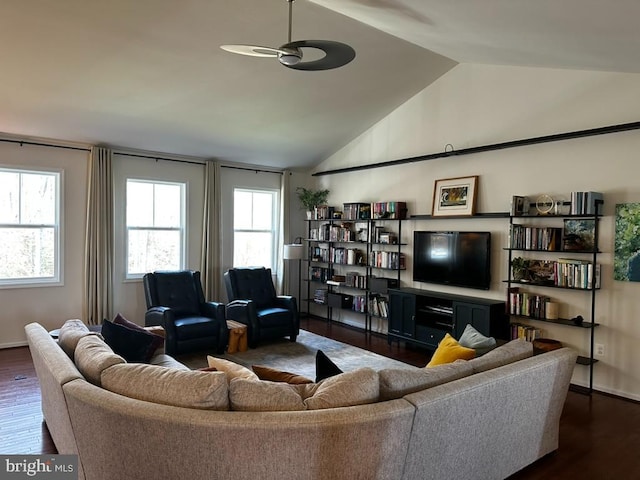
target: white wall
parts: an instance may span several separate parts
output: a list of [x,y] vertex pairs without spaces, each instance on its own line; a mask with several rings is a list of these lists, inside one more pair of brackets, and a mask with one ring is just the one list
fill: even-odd
[[[541,192],[568,199],[571,191],[601,191],[605,197],[604,217],[601,223],[600,247],[603,253],[598,259],[603,265],[602,290],[597,293],[596,320],[602,325],[596,329],[596,342],[605,344],[605,354],[595,368],[594,385],[596,389],[640,399],[640,360],[639,283],[612,281],[615,203],[640,202],[639,165],[637,158],[640,147],[640,130],[435,160],[349,173],[318,177],[318,185],[331,189],[330,204],[339,205],[345,202],[394,200],[408,202],[409,214],[427,214],[431,211],[434,180],[479,174],[478,212],[508,211],[511,196],[516,194],[537,197]],[[387,161],[443,151],[449,142],[456,149],[637,121],[640,110],[640,75],[478,65],[459,65],[317,167],[316,171]],[[507,274],[507,253],[502,249],[506,244],[508,220],[504,219],[474,220],[407,221],[403,229],[409,239],[413,229],[460,229],[493,231],[492,288],[487,292],[441,287],[411,282],[411,270],[403,274],[403,285],[501,299],[506,299],[504,279]],[[586,354],[588,346],[588,332],[576,328],[531,322],[546,331],[549,337],[556,338]],[[562,316],[589,315],[588,294],[561,290],[543,291],[563,304]],[[576,365],[573,382],[585,385],[588,381],[588,368]],[[409,248],[408,267],[412,266]]]
[[65,320],[72,318],[81,318],[83,302],[83,264],[86,210],[86,182],[89,151],[15,144],[0,142],[0,165],[24,168],[40,168],[63,169],[63,189],[64,227],[62,232],[64,250],[63,285],[20,288],[0,288],[0,348],[25,344],[24,325],[37,321],[48,329],[58,328]]

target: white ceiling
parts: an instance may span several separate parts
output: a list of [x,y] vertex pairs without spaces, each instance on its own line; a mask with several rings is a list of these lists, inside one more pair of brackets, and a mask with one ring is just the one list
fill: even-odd
[[326,158],[460,62],[631,72],[640,72],[639,0],[296,0],[294,7],[293,39],[337,40],[351,45],[357,52],[356,60],[342,68],[323,72],[306,72],[287,69],[274,60],[233,55],[218,48],[220,44],[241,43],[278,47],[287,41],[287,7],[286,0],[3,0],[0,21],[0,132],[203,157],[281,168],[306,168]]

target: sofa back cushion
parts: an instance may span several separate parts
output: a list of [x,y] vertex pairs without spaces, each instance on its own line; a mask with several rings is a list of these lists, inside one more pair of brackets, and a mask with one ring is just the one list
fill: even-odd
[[111,366],[126,362],[124,358],[114,353],[112,349],[98,336],[94,335],[87,335],[80,339],[75,350],[74,358],[76,366],[80,372],[87,380],[95,385],[100,386],[100,379],[102,371]]
[[457,361],[428,368],[402,369],[384,369],[379,372],[380,384],[380,401],[400,398],[408,394],[429,388],[473,374],[473,369],[469,362],[464,360],[457,360]]
[[229,388],[230,405],[232,410],[246,411],[280,411],[313,410],[360,405],[377,402],[379,398],[379,383],[378,374],[375,370],[368,368],[363,368],[331,377],[319,383],[293,385],[281,382],[260,381],[237,378],[231,380]]
[[102,387],[115,393],[140,400],[161,404],[187,408],[217,410],[229,410],[227,379],[224,372],[212,372],[184,370],[145,364],[118,364],[103,370],[101,377]]
[[494,349],[482,356],[470,360],[469,363],[472,366],[474,373],[477,373],[489,370],[533,356],[533,346],[531,342],[528,342],[523,339],[516,339]]
[[79,340],[86,335],[100,335],[96,332],[91,332],[87,326],[79,319],[69,319],[64,323],[60,329],[58,337],[58,344],[69,357],[70,359],[74,359],[74,353]]

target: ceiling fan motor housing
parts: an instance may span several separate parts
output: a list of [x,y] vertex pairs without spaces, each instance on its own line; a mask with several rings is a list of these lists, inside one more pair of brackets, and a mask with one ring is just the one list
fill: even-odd
[[[278,59],[283,65],[287,66],[291,66],[296,65],[302,61],[303,54],[300,48],[280,47],[281,52],[278,53]],[[281,53],[285,51],[287,53]]]

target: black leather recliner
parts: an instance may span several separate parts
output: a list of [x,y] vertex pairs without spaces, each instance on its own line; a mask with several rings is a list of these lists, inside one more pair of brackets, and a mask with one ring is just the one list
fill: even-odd
[[188,270],[184,271],[158,271],[144,275],[143,280],[147,310],[145,317],[145,326],[162,325],[166,331],[165,348],[166,354],[173,355],[202,350],[208,350],[223,354],[228,342],[228,332],[225,315],[225,307],[223,303],[205,301],[199,272]]
[[226,308],[227,318],[247,325],[248,343],[251,348],[255,348],[260,341],[279,338],[288,336],[292,342],[295,342],[299,331],[299,317],[296,298],[291,296],[277,296],[272,280],[271,269],[261,267],[257,268],[232,268],[224,274],[224,278],[229,301]]

